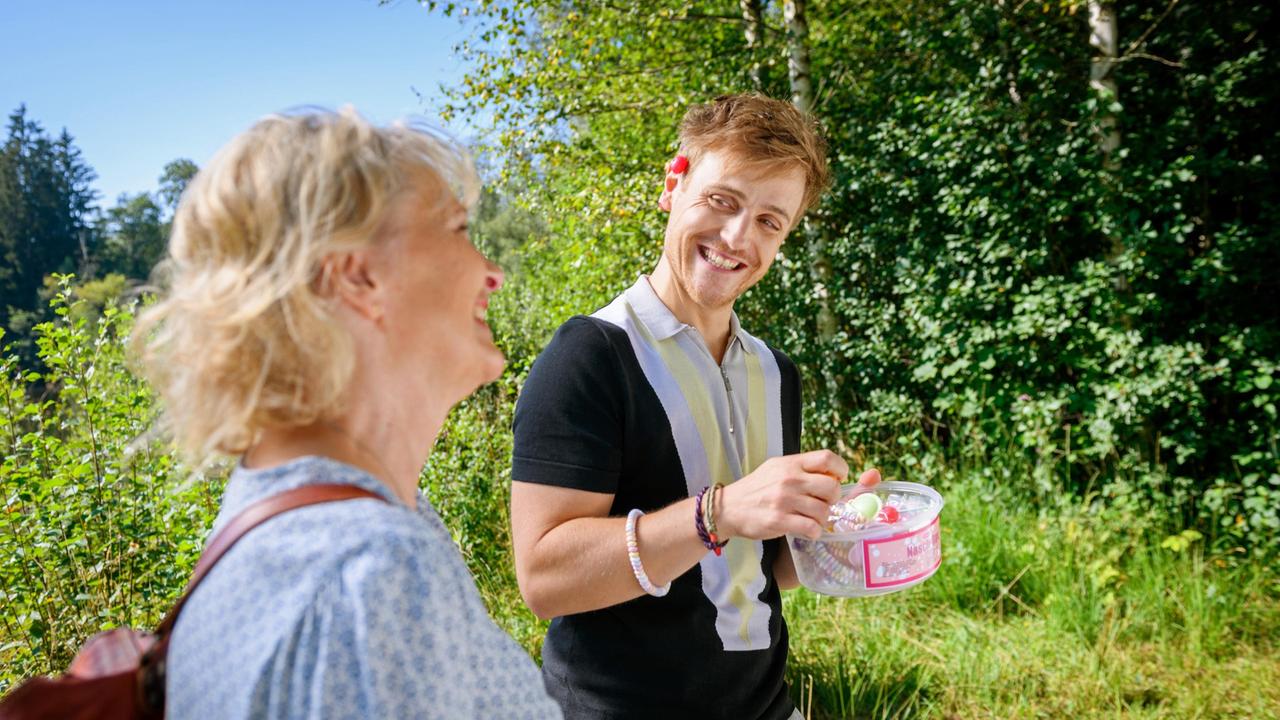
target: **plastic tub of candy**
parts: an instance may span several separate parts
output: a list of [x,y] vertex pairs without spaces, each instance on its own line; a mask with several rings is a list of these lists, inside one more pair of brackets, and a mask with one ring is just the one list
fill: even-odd
[[941,562],[939,515],[944,503],[943,498],[930,487],[913,482],[887,481],[869,488],[855,484],[843,486],[840,501],[832,505],[826,532],[816,540],[787,535],[799,580],[805,587],[823,594],[845,597],[875,596],[898,591],[919,584],[934,574]]

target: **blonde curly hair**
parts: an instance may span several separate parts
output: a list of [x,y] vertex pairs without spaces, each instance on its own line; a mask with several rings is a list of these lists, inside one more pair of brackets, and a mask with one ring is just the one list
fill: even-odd
[[323,270],[326,256],[374,244],[392,201],[406,191],[433,193],[443,202],[451,195],[471,209],[480,187],[468,154],[454,142],[425,126],[402,123],[376,127],[349,107],[336,112],[316,111],[268,116],[232,140],[193,178],[176,211],[167,256],[155,270],[161,288],[159,300],[140,315],[131,340],[145,373],[164,400],[165,424],[181,448],[200,463],[214,455],[244,453],[265,428],[299,426],[330,418],[338,411],[354,367],[350,334],[332,317]]

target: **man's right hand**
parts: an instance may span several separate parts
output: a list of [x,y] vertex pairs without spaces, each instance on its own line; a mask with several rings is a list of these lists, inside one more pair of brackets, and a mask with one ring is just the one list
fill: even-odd
[[[828,449],[771,458],[760,465],[756,470],[724,488],[717,504],[716,526],[722,537],[741,537],[756,540],[770,539],[788,534],[816,539],[822,533],[829,514],[830,505],[838,500],[841,484],[850,471],[844,460]],[[867,471],[859,481],[870,486],[879,480],[879,472]]]

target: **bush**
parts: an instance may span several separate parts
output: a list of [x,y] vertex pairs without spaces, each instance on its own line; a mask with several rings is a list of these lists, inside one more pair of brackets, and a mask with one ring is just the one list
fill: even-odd
[[95,321],[73,294],[69,277],[60,279],[51,305],[55,318],[33,328],[43,371],[24,370],[9,351],[0,366],[0,392],[4,399],[0,438],[6,450],[0,474],[0,595],[4,609],[0,618],[0,690],[19,678],[62,670],[88,635],[115,626],[153,627],[183,588],[217,509],[220,484],[191,478],[189,471],[175,461],[168,445],[154,437],[156,409],[152,393],[128,370],[122,341],[133,322],[130,311],[109,303]]
[[[1002,448],[1011,434],[1040,474],[1015,478],[1040,495],[1051,489],[1159,504],[1166,532],[1194,525],[1217,551],[1246,546],[1265,559],[1280,551],[1280,461],[1277,426],[1280,285],[1271,269],[1280,263],[1274,116],[1280,105],[1280,58],[1266,29],[1274,25],[1276,8],[1246,0],[1199,6],[1146,2],[1117,5],[1123,57],[1114,70],[1119,95],[1093,91],[1085,3],[898,2],[813,4],[808,20],[816,112],[830,140],[834,186],[820,209],[790,236],[771,274],[738,305],[746,327],[789,352],[804,371],[807,444],[845,448],[855,455],[890,446],[903,457],[919,456],[939,443],[974,449],[974,436],[990,436],[988,447]],[[524,343],[542,339],[569,314],[595,310],[656,260],[666,219],[654,206],[680,117],[689,104],[753,87],[788,98],[789,33],[766,31],[753,46],[743,34],[740,4],[655,2],[647,9],[530,0],[515,7],[482,4],[472,10],[481,42],[462,45],[476,63],[454,94],[454,110],[495,122],[505,165],[525,205],[547,222],[548,235],[526,244],[521,266],[527,280]],[[1099,148],[1100,133],[1114,120],[1122,143],[1108,155]],[[766,27],[786,28],[780,3],[763,3]],[[538,349],[536,341],[512,354],[517,369]],[[830,334],[817,323],[824,306],[833,320]]]

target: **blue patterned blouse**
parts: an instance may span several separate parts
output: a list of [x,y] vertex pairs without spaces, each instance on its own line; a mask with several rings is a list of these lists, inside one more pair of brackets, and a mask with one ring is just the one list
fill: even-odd
[[214,532],[252,502],[288,489],[316,483],[348,483],[372,490],[391,502],[363,499],[335,502],[291,511],[255,529],[226,554],[187,603],[173,632],[168,657],[167,716],[172,720],[222,718],[561,718],[559,708],[546,696],[538,670],[526,653],[491,620],[450,534],[424,496],[419,495],[416,512],[404,506],[385,485],[361,470],[326,458],[307,457],[267,470],[236,469],[231,476]]

